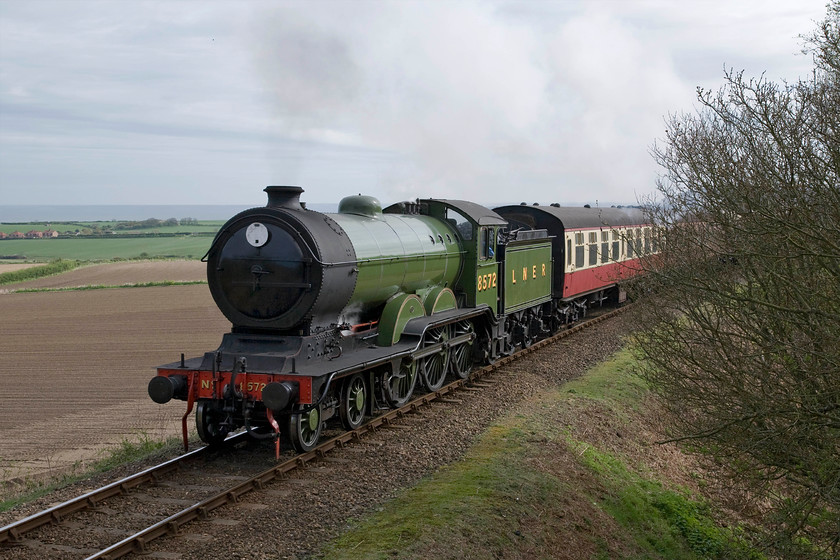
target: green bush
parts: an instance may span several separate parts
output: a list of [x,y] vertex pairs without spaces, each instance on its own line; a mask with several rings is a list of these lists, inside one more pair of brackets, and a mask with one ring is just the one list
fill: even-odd
[[56,259],[47,264],[10,272],[0,273],[0,285],[15,283],[58,274],[74,269],[80,266],[80,261],[74,260]]

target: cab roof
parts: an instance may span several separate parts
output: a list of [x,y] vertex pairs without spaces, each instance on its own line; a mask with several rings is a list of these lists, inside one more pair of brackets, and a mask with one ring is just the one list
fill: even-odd
[[450,199],[421,199],[420,202],[430,202],[439,203],[452,208],[476,223],[480,226],[493,226],[495,225],[504,226],[508,225],[508,221],[492,210],[483,206],[469,201]]

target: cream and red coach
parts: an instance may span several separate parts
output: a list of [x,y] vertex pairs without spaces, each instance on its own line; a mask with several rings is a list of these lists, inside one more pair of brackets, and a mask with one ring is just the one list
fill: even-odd
[[639,259],[658,251],[657,239],[650,224],[646,223],[644,213],[636,208],[606,208],[547,206],[522,204],[494,208],[494,211],[509,221],[511,229],[544,230],[555,239],[552,250],[554,268],[552,294],[560,312],[570,321],[576,320],[587,308],[608,300],[622,303],[627,298],[619,283],[640,272]]

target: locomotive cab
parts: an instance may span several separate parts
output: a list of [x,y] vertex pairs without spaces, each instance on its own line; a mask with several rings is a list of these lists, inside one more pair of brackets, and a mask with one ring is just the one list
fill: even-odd
[[483,206],[468,201],[456,200],[420,199],[419,204],[431,216],[447,223],[457,232],[464,249],[463,271],[456,285],[456,291],[464,306],[471,307],[488,306],[496,316],[499,312],[499,260],[497,255],[499,251],[498,240],[500,231],[507,227],[508,222],[495,212]]

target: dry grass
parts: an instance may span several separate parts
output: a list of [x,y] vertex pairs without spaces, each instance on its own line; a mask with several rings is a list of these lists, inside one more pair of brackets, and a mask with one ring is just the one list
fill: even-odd
[[6,262],[0,261],[0,274],[8,272],[13,272],[30,268],[44,264],[42,263],[16,263]]

